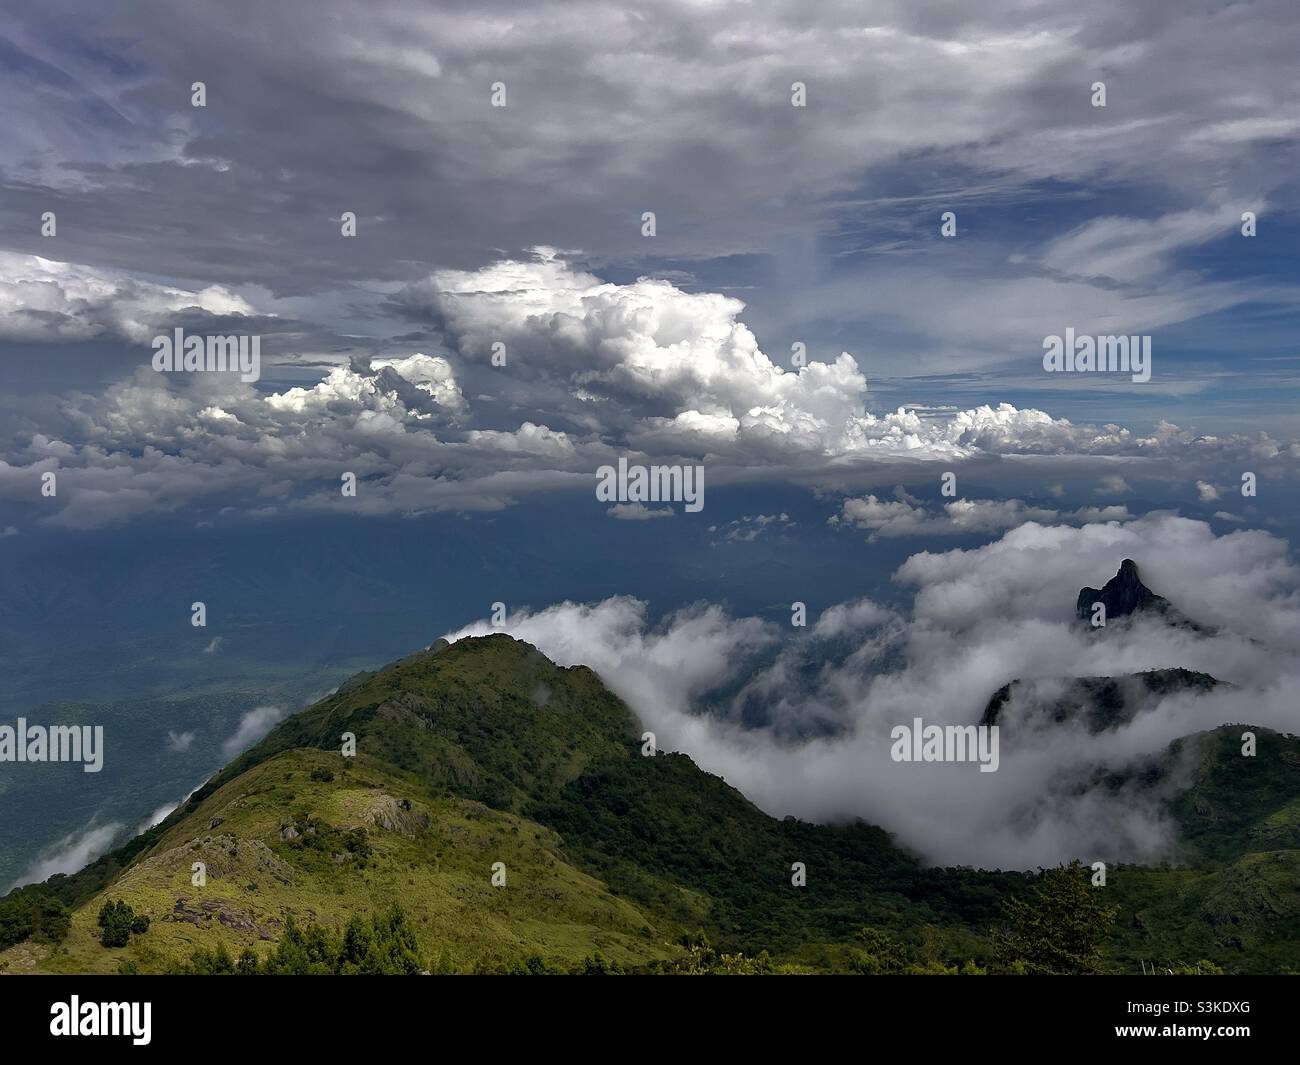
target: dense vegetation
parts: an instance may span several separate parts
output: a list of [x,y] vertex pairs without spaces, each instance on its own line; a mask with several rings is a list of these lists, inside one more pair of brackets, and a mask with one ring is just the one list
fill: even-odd
[[37,887],[13,892],[0,902],[0,951],[30,939],[38,943],[58,943],[65,937],[70,927],[70,917],[68,909],[59,899],[42,893]]
[[[557,830],[572,853],[598,872],[612,890],[688,925],[703,915],[725,948],[747,954],[789,950],[815,937],[844,943],[865,923],[979,927],[994,920],[1001,899],[1024,891],[1028,882],[1022,874],[928,869],[893,844],[886,832],[862,822],[830,827],[768,817],[719,778],[702,773],[685,754],[665,754],[600,763],[565,786],[555,798],[529,807],[529,816]],[[700,914],[682,885],[713,901],[706,914]],[[792,887],[792,864],[803,862],[809,886]]]
[[188,963],[175,965],[168,970],[172,974],[187,975],[417,975],[422,971],[416,938],[400,905],[366,921],[354,915],[339,936],[316,923],[300,930],[291,917],[277,946],[262,960],[250,949],[245,949],[236,960],[232,960],[224,944],[220,942],[214,950],[199,948],[194,951]]

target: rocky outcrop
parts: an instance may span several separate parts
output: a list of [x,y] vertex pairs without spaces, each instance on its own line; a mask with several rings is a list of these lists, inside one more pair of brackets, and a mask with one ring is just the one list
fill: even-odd
[[1080,619],[1091,620],[1095,603],[1103,603],[1107,622],[1141,612],[1163,614],[1169,613],[1169,602],[1153,592],[1141,582],[1136,563],[1131,559],[1123,559],[1117,573],[1100,589],[1085,587],[1079,593],[1076,605],[1076,614]]
[[[1119,676],[1063,677],[1014,680],[996,690],[986,705],[980,724],[1005,726],[1013,721],[1018,725],[1032,727],[1034,723],[1080,721],[1093,733],[1127,724],[1141,711],[1167,695],[1182,691],[1205,692],[1222,683],[1210,675],[1182,668],[1169,668]],[[1136,562],[1127,558],[1122,561],[1116,574],[1100,589],[1085,587],[1079,591],[1076,603],[1076,617],[1091,623],[1096,603],[1104,606],[1106,624],[1136,616],[1152,617],[1174,626],[1205,634],[1213,632],[1187,619],[1167,600],[1143,584]]]
[[403,691],[398,693],[381,704],[376,711],[377,716],[426,731],[432,727],[429,718],[433,708],[428,700],[412,692]]
[[391,832],[411,837],[428,828],[430,821],[429,815],[424,811],[415,809],[410,800],[404,799],[399,800],[389,794],[381,794],[373,798],[370,809],[364,817],[365,822]]
[[1114,677],[1083,677],[1012,681],[1001,688],[991,697],[981,718],[981,725],[1028,724],[1034,720],[1058,723],[1074,720],[1082,721],[1090,732],[1096,733],[1128,723],[1139,713],[1168,695],[1181,691],[1200,692],[1210,691],[1221,683],[1211,675],[1175,667]]

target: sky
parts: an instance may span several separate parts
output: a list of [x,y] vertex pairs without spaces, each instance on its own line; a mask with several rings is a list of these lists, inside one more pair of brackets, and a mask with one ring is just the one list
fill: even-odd
[[[853,602],[917,625],[931,590],[908,579],[923,563],[1057,536],[1051,609],[1069,616],[1078,586],[1104,582],[1127,547],[1177,591],[1185,583],[1164,536],[1186,544],[1185,567],[1289,556],[1300,442],[1297,168],[1299,22],[1288,2],[1223,3],[1013,0],[972,3],[366,3],[99,4],[55,1],[9,13],[0,37],[7,134],[0,143],[0,627],[8,647],[6,713],[54,701],[150,698],[229,685],[312,685],[477,623],[502,601],[521,625],[568,608],[592,630],[577,646],[617,664],[598,604],[638,604],[621,638],[673,631],[682,610],[714,609],[732,625],[775,626],[795,601],[860,618],[842,637],[877,647]],[[766,757],[704,731],[679,730],[773,809],[907,826],[931,855],[965,858],[957,841],[933,839],[870,795],[806,777],[794,791],[768,787]],[[155,337],[186,333],[259,338],[257,375],[156,370]],[[703,469],[704,507],[597,496],[598,469],[620,462]],[[1064,335],[1149,338],[1149,373],[1047,371],[1044,344]],[[159,732],[196,729],[212,759],[270,721],[232,703],[219,721],[185,720]],[[858,706],[805,714],[784,734],[771,707],[754,717],[779,742],[865,727]],[[999,861],[1058,855],[1077,819],[1005,841]],[[1247,618],[1296,596],[1284,560],[1277,583],[1257,587],[1240,571]],[[969,691],[982,697],[1035,662],[990,656]],[[174,774],[113,821],[130,824],[179,796]],[[79,806],[50,839],[100,840]],[[679,699],[681,713],[726,717],[703,688]],[[1067,558],[1078,535],[1106,543],[1085,569]],[[923,672],[936,664],[892,644],[884,662]],[[1295,627],[1279,622],[1267,636],[1286,662]],[[1156,641],[1133,661],[1171,663],[1176,649]],[[195,632],[190,603],[202,600],[213,620]],[[743,677],[709,674],[733,696]],[[867,655],[859,686],[884,667]]]

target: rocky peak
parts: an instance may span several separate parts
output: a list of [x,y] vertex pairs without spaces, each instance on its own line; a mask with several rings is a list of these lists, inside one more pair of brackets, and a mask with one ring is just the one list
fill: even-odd
[[1121,562],[1118,572],[1100,589],[1085,587],[1079,593],[1076,606],[1076,614],[1080,619],[1087,620],[1091,619],[1094,603],[1100,602],[1104,604],[1107,621],[1141,612],[1167,613],[1169,606],[1168,601],[1150,590],[1141,581],[1136,562],[1126,558]]

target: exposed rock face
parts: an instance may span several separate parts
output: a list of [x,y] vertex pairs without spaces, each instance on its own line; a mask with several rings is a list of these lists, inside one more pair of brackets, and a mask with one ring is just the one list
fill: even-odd
[[[997,690],[987,704],[980,723],[985,726],[1014,724],[1021,727],[1077,720],[1094,733],[1121,726],[1166,695],[1181,691],[1205,692],[1222,683],[1208,674],[1180,668],[1169,668],[1113,677],[1063,677],[1014,680]],[[1076,616],[1091,622],[1095,603],[1104,604],[1106,623],[1139,614],[1158,618],[1164,623],[1200,633],[1214,632],[1185,618],[1170,602],[1143,585],[1135,561],[1124,558],[1117,573],[1100,589],[1085,587],[1079,593],[1076,604]]]
[[118,883],[125,887],[147,879],[156,870],[164,870],[171,874],[180,874],[188,881],[195,861],[203,861],[208,882],[215,883],[226,879],[243,883],[254,881],[266,882],[266,877],[285,885],[293,883],[294,869],[275,854],[264,841],[224,834],[198,838],[142,860],[125,873]]
[[265,925],[259,925],[252,914],[229,900],[215,897],[197,900],[197,908],[189,908],[189,896],[178,896],[176,900],[172,912],[162,917],[163,921],[182,922],[200,926],[213,920],[235,931],[257,934],[259,939],[271,940],[278,929]]
[[1116,575],[1107,582],[1102,589],[1086,587],[1080,591],[1076,606],[1076,614],[1081,619],[1090,621],[1095,603],[1103,603],[1107,621],[1141,612],[1165,614],[1169,613],[1169,602],[1153,592],[1142,583],[1136,563],[1131,559],[1123,559]]
[[409,800],[399,800],[389,794],[380,794],[374,797],[371,808],[365,816],[366,822],[386,830],[408,836],[414,836],[429,827],[430,816],[425,812],[415,809]]
[[432,726],[427,716],[431,713],[432,707],[429,701],[414,693],[404,691],[397,694],[387,700],[378,707],[377,714],[422,730],[429,730]]

